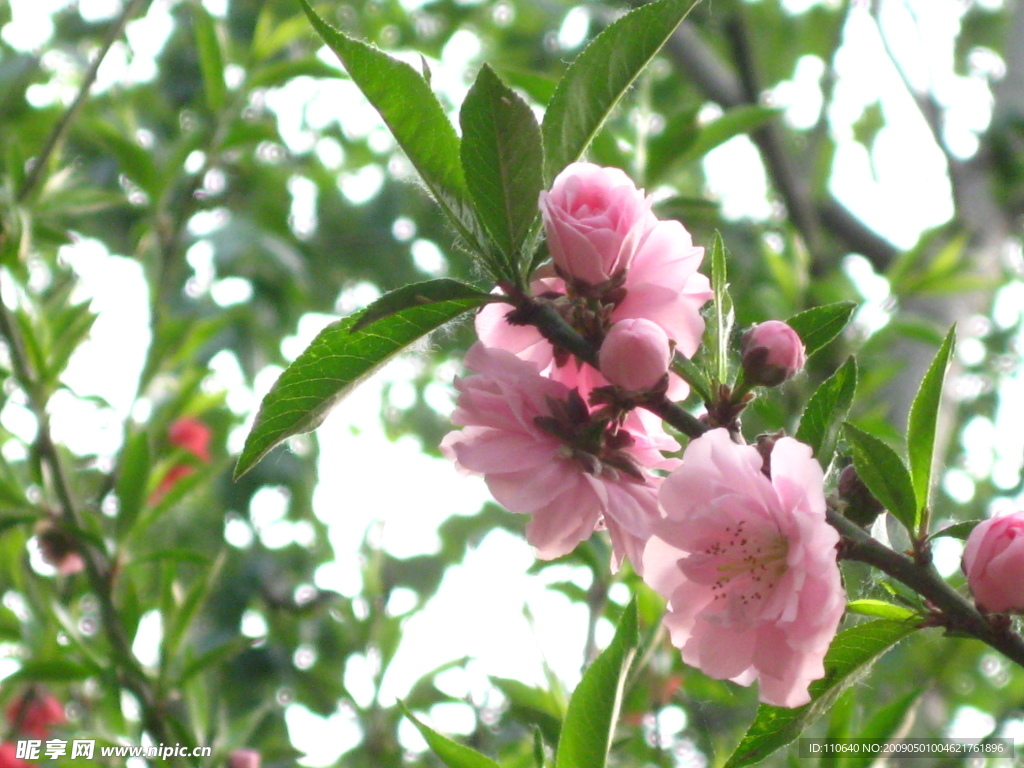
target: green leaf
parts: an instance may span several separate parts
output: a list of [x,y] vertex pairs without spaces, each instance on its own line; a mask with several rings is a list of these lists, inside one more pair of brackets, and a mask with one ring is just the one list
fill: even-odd
[[470,285],[451,279],[443,278],[409,285],[383,295],[363,310],[352,326],[352,332],[360,331],[383,319],[410,308],[446,301],[461,300],[475,300],[480,305],[497,300],[497,296],[482,291]]
[[847,607],[848,612],[890,620],[903,621],[915,618],[918,614],[904,606],[895,605],[886,601],[874,599],[859,599],[848,602]]
[[797,332],[804,344],[808,357],[826,345],[842,332],[850,320],[857,306],[856,302],[839,302],[803,311],[785,321]]
[[811,397],[803,413],[795,436],[797,440],[810,446],[821,465],[827,468],[831,462],[835,449],[840,424],[844,421],[852,402],[856,390],[858,374],[855,358],[851,356],[831,377],[821,384]]
[[624,611],[612,641],[585,672],[570,700],[557,748],[555,768],[604,768],[613,737],[627,674],[639,641],[637,606],[633,599]]
[[224,63],[216,28],[213,19],[201,4],[194,4],[189,6],[192,11],[195,36],[207,105],[214,112],[218,112],[224,107],[226,91],[224,72]]
[[627,14],[608,27],[577,56],[559,83],[545,113],[543,124],[546,176],[550,180],[567,165],[579,159],[614,107],[698,0],[657,0]]
[[719,383],[728,383],[729,344],[734,318],[733,304],[728,290],[726,254],[720,233],[716,232],[712,248],[712,276],[711,280],[714,296],[713,300],[714,304],[709,338],[714,368],[714,375]]
[[203,652],[185,664],[181,672],[178,682],[182,684],[201,672],[214,667],[220,667],[253,646],[257,641],[251,638],[243,636],[234,638]]
[[539,214],[538,197],[543,187],[543,153],[540,130],[531,108],[510,88],[501,81],[489,66],[484,65],[465,99],[460,114],[462,131],[461,156],[464,175],[479,218],[498,247],[516,271],[520,271],[521,250]]
[[411,66],[393,58],[374,47],[349,36],[326,23],[311,6],[308,0],[299,1],[316,31],[338,57],[351,78],[378,112],[446,215],[466,242],[482,256],[485,244],[478,221],[472,209],[460,161],[459,139],[439,102],[424,77]]
[[705,372],[693,361],[678,353],[673,357],[672,366],[673,371],[689,384],[699,397],[706,403],[711,402],[711,384]]
[[470,748],[462,745],[438,733],[418,720],[403,703],[398,702],[405,716],[414,724],[437,757],[449,768],[502,768],[497,762]]
[[970,520],[957,523],[944,528],[931,536],[930,538],[949,537],[966,541],[974,529],[983,520]]
[[738,768],[758,762],[795,739],[812,723],[828,710],[843,693],[860,679],[881,656],[916,629],[914,623],[886,620],[878,620],[846,629],[837,635],[824,659],[826,676],[808,686],[812,699],[809,704],[796,708],[783,708],[767,705],[760,705],[754,721],[739,745],[727,762],[725,768]]
[[122,533],[130,529],[139,512],[145,503],[151,461],[148,438],[144,431],[138,431],[128,437],[122,450],[116,476],[115,490],[119,505],[116,521],[117,530]]
[[364,330],[352,330],[362,315],[358,313],[331,324],[319,334],[305,351],[283,372],[262,403],[235,469],[236,479],[248,471],[272,449],[290,436],[315,429],[335,404],[358,384],[408,345],[451,320],[483,303],[480,297],[440,301],[407,307],[379,320]]
[[8,684],[23,682],[64,682],[82,680],[99,673],[101,671],[90,665],[86,665],[63,657],[62,658],[32,659],[25,661],[17,671],[5,679]]
[[693,161],[701,158],[713,149],[736,136],[751,132],[765,124],[781,111],[776,108],[771,108],[755,105],[745,105],[728,110],[720,117],[709,123],[700,130],[694,141],[686,150],[682,158],[683,161]]
[[557,743],[560,733],[563,713],[560,709],[558,700],[549,691],[531,686],[517,680],[497,677],[492,677],[491,681],[509,701],[509,713],[520,722],[533,725],[538,728],[549,743]]
[[879,502],[913,533],[917,528],[919,511],[909,470],[896,452],[884,442],[846,422],[844,426],[844,434],[852,450],[854,465],[861,479]]
[[[874,711],[854,737],[859,740],[870,740],[876,742],[884,742],[894,737],[906,721],[908,713],[921,696],[921,689],[916,689],[902,695],[895,700],[880,707]],[[843,768],[868,768],[878,762],[878,756],[869,754],[843,756],[837,759],[837,765]]]
[[[927,528],[927,511],[930,501],[931,475],[934,462],[935,433],[945,376],[955,347],[955,325],[948,333],[924,376],[910,409],[907,432],[908,456],[911,474],[918,507],[922,510],[921,526]],[[917,530],[919,536],[927,534],[927,530]]]

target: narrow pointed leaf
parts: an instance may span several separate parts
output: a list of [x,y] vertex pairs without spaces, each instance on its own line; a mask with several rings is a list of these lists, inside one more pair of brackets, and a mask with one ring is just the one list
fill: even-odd
[[909,412],[907,435],[909,464],[918,506],[924,510],[929,505],[936,427],[945,376],[955,347],[955,325],[948,333],[924,376]]
[[847,610],[852,613],[886,619],[901,621],[909,620],[919,615],[906,607],[875,599],[858,599],[847,603]]
[[609,26],[577,56],[559,83],[545,113],[543,125],[546,176],[550,180],[567,165],[579,159],[614,107],[698,0],[657,0],[629,13]]
[[400,702],[400,706],[405,716],[414,724],[436,756],[449,768],[502,768],[499,764],[482,754],[470,748],[460,744],[435,731],[417,719],[405,705]]
[[683,162],[697,160],[733,137],[754,131],[766,123],[779,113],[780,109],[753,105],[743,105],[729,110],[702,128],[691,145],[686,149],[682,157]]
[[844,434],[852,450],[854,465],[861,479],[879,502],[913,533],[917,530],[919,511],[909,470],[896,452],[880,439],[846,423],[844,427]]
[[[885,704],[873,712],[855,736],[858,740],[863,739],[881,743],[895,737],[907,720],[908,715],[923,693],[918,688],[902,695],[894,701]],[[871,754],[859,754],[857,755],[845,755],[837,759],[836,764],[842,768],[869,768],[876,763],[888,761],[879,761],[878,756]]]
[[518,270],[520,251],[538,215],[538,197],[543,185],[543,153],[540,130],[530,106],[499,79],[491,68],[484,65],[463,104],[460,115],[462,129],[461,158],[464,175],[479,218],[500,250]]
[[718,383],[728,383],[729,342],[734,318],[734,312],[731,297],[728,290],[726,254],[720,233],[716,232],[713,243],[711,259],[712,265],[713,312],[709,338],[714,368],[713,371]]
[[711,401],[711,386],[707,376],[703,369],[691,360],[677,353],[672,360],[672,370],[690,385],[695,393],[706,403]]
[[827,468],[833,457],[840,425],[845,419],[853,400],[857,384],[857,367],[855,359],[851,356],[832,376],[820,385],[808,402],[795,435],[796,439],[810,446],[821,465]]
[[239,477],[250,469],[272,449],[290,436],[315,429],[334,405],[360,382],[411,343],[460,315],[481,305],[485,301],[477,296],[410,306],[375,322],[368,328],[354,331],[353,327],[359,322],[360,313],[328,325],[282,374],[263,401],[236,467],[235,478]]
[[916,629],[915,623],[910,622],[879,620],[846,629],[836,636],[824,660],[826,676],[808,686],[813,701],[806,705],[792,709],[761,705],[750,728],[724,768],[738,768],[756,763],[793,741],[810,725],[831,708],[838,698],[861,678],[880,657]]
[[451,222],[471,247],[482,253],[485,245],[478,221],[473,213],[461,167],[458,136],[425,78],[411,66],[334,28],[318,15],[307,0],[299,1],[316,31],[338,57],[351,78],[379,113],[401,147]]
[[585,672],[570,700],[562,728],[556,754],[555,768],[605,768],[622,698],[625,680],[639,641],[637,607],[634,599],[627,607],[619,623],[614,639]]
[[481,304],[496,300],[496,296],[482,291],[470,285],[447,278],[408,285],[386,294],[374,302],[360,313],[352,328],[353,332],[360,331],[385,318],[410,308],[443,301],[460,300],[476,300]]
[[839,302],[803,311],[785,321],[797,332],[804,344],[808,357],[823,347],[840,334],[849,322],[857,306],[855,302]]
[[930,538],[949,537],[959,539],[965,541],[977,525],[984,521],[980,520],[970,520],[953,524],[933,534]]
[[211,111],[216,112],[222,109],[225,103],[226,89],[224,74],[224,62],[214,20],[202,5],[191,5],[195,35],[207,105]]

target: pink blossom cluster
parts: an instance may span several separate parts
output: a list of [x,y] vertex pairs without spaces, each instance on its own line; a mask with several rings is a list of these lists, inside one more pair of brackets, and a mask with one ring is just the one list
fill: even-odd
[[650,470],[671,468],[678,462],[665,458],[661,452],[678,450],[679,444],[665,433],[657,419],[637,411],[619,412],[602,402],[601,393],[612,386],[634,395],[661,388],[684,396],[686,384],[667,375],[673,351],[692,356],[699,345],[704,325],[699,309],[712,296],[707,278],[696,271],[704,254],[678,221],[660,221],[651,211],[652,202],[621,170],[577,162],[565,168],[539,202],[553,265],[540,271],[531,285],[534,295],[548,301],[570,325],[601,351],[598,371],[548,342],[534,326],[510,323],[507,304],[492,304],[478,315],[476,326],[480,341],[468,354],[465,365],[475,374],[456,384],[460,394],[454,422],[464,428],[445,437],[441,449],[465,471],[483,474],[494,497],[511,511],[531,515],[526,536],[542,559],[554,558],[570,552],[598,528],[609,529],[617,565],[626,557],[639,571],[642,548],[660,515],[656,493],[662,478]]
[[[464,360],[471,374],[455,383],[459,394],[453,422],[462,428],[447,435],[440,448],[463,472],[482,475],[494,497],[510,511],[530,515],[525,535],[542,560],[563,556],[602,527],[610,532],[616,568],[624,559],[669,601],[666,624],[685,661],[715,677],[747,684],[759,679],[761,700],[781,706],[797,706],[809,701],[808,684],[824,675],[822,660],[846,606],[835,553],[839,535],[826,522],[822,471],[809,448],[790,438],[777,439],[767,460],[756,447],[738,444],[727,429],[715,429],[689,442],[681,460],[664,455],[680,447],[651,412],[634,405],[686,396],[687,385],[668,371],[673,354],[694,355],[705,327],[699,310],[713,296],[707,278],[697,272],[703,253],[679,222],[658,220],[651,211],[651,201],[621,171],[578,162],[565,169],[539,201],[553,264],[541,269],[530,286],[535,300],[544,301],[598,351],[595,368],[548,341],[535,326],[519,323],[516,311],[496,302],[479,313],[476,327],[480,339]],[[746,361],[768,387],[792,375],[803,363],[803,347],[795,333],[782,323],[754,330],[748,339]]]

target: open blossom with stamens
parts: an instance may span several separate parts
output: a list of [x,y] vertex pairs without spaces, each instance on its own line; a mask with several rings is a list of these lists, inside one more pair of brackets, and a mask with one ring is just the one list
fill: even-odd
[[661,479],[647,472],[648,468],[670,468],[678,463],[664,458],[659,451],[679,446],[662,433],[647,434],[643,419],[631,416],[622,425],[594,415],[577,391],[542,375],[537,366],[506,351],[477,344],[469,350],[464,363],[474,374],[455,383],[460,395],[452,421],[463,428],[444,437],[440,450],[464,472],[483,475],[493,496],[510,511],[531,515],[525,534],[541,559],[551,559],[568,553],[603,524],[610,532],[617,565],[626,556],[639,569],[639,556],[658,516],[657,489]]
[[716,429],[689,443],[681,465],[662,485],[660,499],[666,518],[655,525],[654,534],[644,553],[644,579],[669,601],[665,623],[685,662],[713,677],[748,685],[758,679],[762,702],[793,708],[809,702],[808,683],[824,676],[823,658],[836,632],[846,603],[836,556],[837,532],[826,522],[822,471],[808,447],[786,436],[775,442],[767,468],[756,447],[735,444],[726,430]]

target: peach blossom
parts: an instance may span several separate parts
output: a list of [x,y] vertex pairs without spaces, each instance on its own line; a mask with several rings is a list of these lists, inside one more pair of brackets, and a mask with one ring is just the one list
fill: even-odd
[[712,677],[748,685],[758,679],[762,702],[792,708],[809,702],[808,684],[824,675],[823,660],[845,609],[845,596],[837,563],[838,533],[826,522],[823,474],[809,447],[785,436],[776,442],[770,457],[770,477],[763,471],[763,458],[756,447],[734,443],[726,429],[715,429],[689,443],[681,466],[664,481],[659,498],[666,517],[657,523],[644,554],[644,579],[669,601],[665,623],[685,662]]

